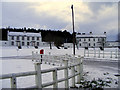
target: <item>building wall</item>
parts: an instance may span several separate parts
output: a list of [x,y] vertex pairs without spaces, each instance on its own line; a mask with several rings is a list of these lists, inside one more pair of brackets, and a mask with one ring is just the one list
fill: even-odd
[[101,47],[102,47],[104,43],[105,46],[106,39],[106,35],[95,35],[91,34],[93,35],[89,34],[87,35],[77,35],[76,39],[78,47],[82,48],[87,47],[91,48],[96,47],[94,48]]
[[[30,35],[28,35],[29,33],[25,33],[26,32],[22,33],[21,31],[19,35],[19,32],[15,32],[15,33],[11,34],[11,32],[8,33],[8,41],[10,46],[41,46],[42,45],[42,42],[41,42],[41,34],[38,35],[38,34],[34,35],[35,33],[30,33]],[[29,40],[27,38],[29,38]],[[32,39],[33,37],[34,39]],[[39,40],[37,38],[39,38]],[[30,35],[31,35],[31,36]],[[37,36],[36,36],[37,35]],[[18,38],[19,38],[19,39]]]
[[9,42],[7,41],[0,41],[0,46],[9,46]]
[[64,47],[71,48],[73,47],[73,43],[64,43]]
[[[47,42],[42,42],[42,46],[46,47],[50,47],[50,44]],[[52,48],[54,46],[54,42],[52,42],[51,44]]]

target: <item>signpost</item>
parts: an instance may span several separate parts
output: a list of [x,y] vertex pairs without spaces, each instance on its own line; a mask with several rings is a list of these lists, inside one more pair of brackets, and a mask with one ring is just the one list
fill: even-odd
[[41,64],[42,62],[42,54],[44,54],[44,50],[42,49],[40,50],[41,58]]

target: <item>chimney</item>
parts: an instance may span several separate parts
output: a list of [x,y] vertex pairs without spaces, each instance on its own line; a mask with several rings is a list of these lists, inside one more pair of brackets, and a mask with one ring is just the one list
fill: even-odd
[[106,35],[106,32],[103,33]]
[[90,36],[92,33],[93,32],[90,32]]
[[26,33],[26,31],[23,31],[23,33]]
[[82,33],[82,35],[85,35],[85,33]]

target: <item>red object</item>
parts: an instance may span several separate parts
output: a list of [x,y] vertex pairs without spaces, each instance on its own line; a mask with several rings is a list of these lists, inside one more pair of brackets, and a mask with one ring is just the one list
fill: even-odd
[[40,51],[40,54],[44,54],[44,50],[42,48]]

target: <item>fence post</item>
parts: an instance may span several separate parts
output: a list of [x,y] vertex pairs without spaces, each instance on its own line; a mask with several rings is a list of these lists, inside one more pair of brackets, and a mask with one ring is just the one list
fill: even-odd
[[116,48],[115,58],[117,58],[117,50]]
[[82,75],[80,75],[82,79],[83,73],[83,58],[85,57],[81,57],[80,62],[81,62],[80,67],[80,74]]
[[79,61],[79,65],[77,67],[77,71],[79,74],[77,77],[77,83],[80,83],[82,76],[83,67],[82,62],[82,56],[81,59],[79,55],[78,59]]
[[103,51],[103,59],[104,57],[104,49]]
[[88,50],[88,58],[89,56],[89,48]]
[[36,62],[35,65],[35,70],[37,73],[35,76],[36,84],[38,88],[42,88],[42,84],[41,71],[41,62]]
[[112,50],[111,53],[111,57],[109,58],[112,58]]
[[65,88],[69,88],[69,84],[68,73],[68,60],[63,60],[64,65],[66,68],[64,71],[64,75],[66,80],[65,81]]
[[34,51],[32,51],[32,62],[34,59]]
[[100,49],[99,52],[98,58],[100,58]]
[[84,48],[84,58],[86,55],[86,50]]
[[35,70],[36,72],[35,79],[37,88],[42,88],[42,84],[41,71],[41,62],[40,59],[42,58],[38,57],[37,53],[38,55],[38,52],[34,53],[33,51],[32,53],[32,61],[34,61]]
[[43,60],[43,55],[41,53],[39,58],[41,59],[39,59],[42,64]]
[[17,88],[16,78],[14,74],[13,73],[11,80],[11,88]]
[[94,57],[96,57],[96,51],[94,49]]
[[57,70],[56,68],[53,72],[53,82],[54,80],[55,84],[53,84],[53,88],[58,88],[57,75]]
[[51,64],[54,65],[55,65],[54,63],[55,59],[54,61],[54,56],[52,56]]
[[[120,90],[120,81],[119,83],[120,79],[120,75],[118,78],[118,90]],[[119,52],[118,51],[118,53],[119,53]]]
[[72,66],[71,69],[72,75],[74,76],[72,79],[72,87],[75,87],[75,75],[74,77],[75,74],[75,66]]

